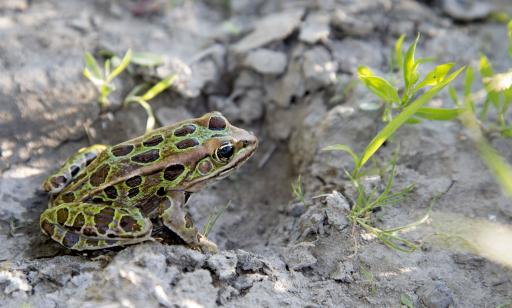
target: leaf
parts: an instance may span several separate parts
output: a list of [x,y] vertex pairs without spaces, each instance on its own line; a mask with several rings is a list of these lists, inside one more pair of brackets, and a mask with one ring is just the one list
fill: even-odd
[[146,52],[134,52],[132,55],[131,62],[137,65],[142,66],[147,66],[151,67],[160,65],[164,63],[164,58],[160,55],[152,53]]
[[465,109],[459,108],[441,108],[425,107],[421,107],[416,113],[415,115],[422,118],[430,120],[434,120],[447,121],[452,120],[458,117]]
[[454,63],[446,63],[440,65],[436,67],[430,72],[429,72],[423,80],[416,86],[415,91],[416,91],[426,86],[434,86],[440,83],[446,76],[452,68],[454,65]]
[[368,89],[384,101],[389,103],[401,101],[398,95],[397,89],[392,86],[388,81],[380,77],[374,75],[372,71],[366,67],[361,66],[358,70],[358,75],[359,79],[363,82]]
[[481,55],[479,63],[479,70],[480,74],[483,78],[487,77],[491,77],[493,74],[493,69],[491,64],[488,59],[485,55]]
[[102,85],[104,81],[101,79],[94,77],[92,72],[86,67],[85,69],[84,67],[83,75],[93,83],[96,87],[100,88]]
[[510,20],[507,27],[508,29],[509,49],[508,47],[509,56],[512,57],[512,20]]
[[408,308],[414,308],[414,304],[412,298],[406,294],[402,293],[400,297],[400,303]]
[[449,89],[449,93],[450,97],[455,105],[457,106],[461,106],[461,104],[457,96],[456,89],[452,86],[450,86]]
[[132,97],[128,97],[125,101],[125,105],[127,105],[131,103],[136,103],[143,107],[146,112],[148,117],[146,125],[146,133],[151,132],[153,129],[155,125],[156,121],[152,108],[149,104],[140,97],[136,96],[130,96]]
[[124,71],[131,61],[132,53],[131,49],[128,49],[120,64],[108,75],[107,80],[109,82],[110,82],[122,72]]
[[[85,58],[86,65],[86,69],[90,70],[88,74],[94,78],[98,79],[102,79],[101,71],[99,67],[97,62],[90,52],[85,52],[84,58]],[[90,78],[86,76],[86,77],[90,79]],[[85,76],[85,71],[84,74]]]
[[414,59],[416,47],[420,37],[419,32],[414,42],[410,46],[407,51],[405,55],[404,62],[404,75],[405,89],[408,90],[412,88],[417,81],[419,77],[417,70],[417,65]]
[[474,75],[472,67],[468,67],[466,71],[466,73],[464,81],[464,97],[468,98],[471,94],[471,90],[474,79]]
[[360,160],[358,156],[352,149],[350,146],[342,144],[338,144],[329,146],[323,148],[322,151],[343,151],[351,155],[352,158],[356,167],[360,164],[359,163]]
[[402,48],[403,42],[406,36],[404,34],[400,36],[400,38],[396,41],[395,46],[395,56],[397,64],[398,70],[401,72],[403,69],[403,57]]
[[465,67],[461,67],[442,81],[441,83],[427,91],[411,103],[379,132],[367,146],[361,158],[358,168],[359,169],[365,164],[388,138],[410,118],[424,105],[428,102],[463,71]]
[[148,101],[150,100],[166,89],[171,86],[174,81],[176,77],[176,75],[171,75],[162,80],[156,84],[145,93],[142,97],[143,100]]

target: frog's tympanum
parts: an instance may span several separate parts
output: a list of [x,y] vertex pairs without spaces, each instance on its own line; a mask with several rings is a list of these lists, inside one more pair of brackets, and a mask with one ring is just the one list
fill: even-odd
[[190,194],[199,190],[207,184],[230,174],[252,156],[257,146],[257,139],[253,134],[231,125],[219,112],[211,112],[200,117],[155,130],[145,135],[114,146],[96,145],[82,149],[68,159],[56,174],[52,175],[43,184],[43,188],[52,195],[48,208],[41,214],[40,225],[44,233],[64,246],[76,250],[91,250],[139,243],[152,238],[153,225],[157,223],[166,227],[190,246],[209,252],[217,251],[216,245],[199,232],[192,222],[186,210],[186,203]]

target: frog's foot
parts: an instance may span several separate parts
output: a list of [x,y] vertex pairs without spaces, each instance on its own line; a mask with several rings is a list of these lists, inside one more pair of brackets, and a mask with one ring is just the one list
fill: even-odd
[[173,196],[163,201],[161,205],[161,212],[160,217],[164,225],[174,232],[190,246],[193,248],[199,248],[202,252],[209,253],[217,253],[218,251],[217,245],[211,241],[207,239],[207,237],[200,233],[194,225],[190,217],[182,207],[183,203],[179,200],[182,198],[177,198]]
[[64,164],[60,167],[58,171],[50,176],[44,181],[42,186],[45,191],[52,193],[58,193],[68,185],[71,181],[84,172],[86,166],[90,164],[101,153],[108,148],[107,145],[97,144],[91,146],[82,148],[76,153],[69,157]]
[[145,241],[150,239],[152,226],[151,221],[143,216],[137,208],[125,208],[103,205],[82,203],[80,204],[64,204],[48,209],[41,215],[40,222],[41,229],[53,239],[68,248],[76,250],[91,250],[133,244]]

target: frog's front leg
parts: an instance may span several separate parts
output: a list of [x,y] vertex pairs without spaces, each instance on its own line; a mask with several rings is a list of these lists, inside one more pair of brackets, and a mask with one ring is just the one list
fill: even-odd
[[218,249],[216,244],[210,241],[202,234],[197,230],[192,221],[185,208],[185,191],[170,191],[162,202],[160,208],[160,217],[165,226],[174,232],[190,246],[199,248],[204,252],[217,253]]
[[86,166],[90,164],[103,151],[109,147],[101,144],[97,144],[91,146],[82,148],[76,153],[69,157],[64,164],[60,167],[58,171],[47,178],[43,183],[43,189],[48,192],[53,193],[58,193],[63,189],[74,179],[84,172]]
[[122,246],[142,242],[150,239],[152,227],[151,221],[140,213],[139,209],[132,207],[119,207],[108,205],[104,205],[85,203],[76,204],[68,203],[56,206],[48,209],[43,212],[40,218],[40,223],[41,229],[53,239],[68,248],[76,250],[89,250],[100,249],[117,246]]

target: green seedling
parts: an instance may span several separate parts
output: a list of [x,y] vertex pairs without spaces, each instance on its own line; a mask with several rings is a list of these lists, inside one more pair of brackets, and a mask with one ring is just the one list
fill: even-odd
[[99,93],[98,103],[102,112],[109,104],[110,106],[109,95],[116,89],[113,80],[125,70],[131,61],[132,53],[130,49],[129,49],[124,56],[122,60],[118,61],[118,58],[109,58],[104,61],[103,70],[100,67],[98,63],[91,53],[87,52],[85,54],[85,69],[84,67],[83,75],[95,85]]
[[[358,70],[358,76],[365,86],[384,103],[383,118],[384,122],[391,122],[396,112],[402,112],[412,105],[421,105],[413,108],[414,112],[414,117],[408,117],[408,123],[420,123],[421,119],[434,120],[451,120],[455,118],[460,114],[461,110],[454,108],[450,109],[426,107],[422,105],[431,100],[439,91],[452,81],[463,69],[462,67],[450,75],[450,71],[454,68],[454,63],[446,63],[437,66],[422,78],[419,73],[420,64],[430,60],[425,58],[415,59],[416,47],[420,37],[419,33],[415,40],[403,55],[402,47],[405,36],[401,36],[396,42],[393,55],[391,61],[391,70],[398,70],[402,75],[404,84],[402,90],[392,84],[393,82],[377,75],[369,68],[361,65]],[[418,100],[423,97],[427,97],[426,101],[422,99],[423,103],[417,104]]]
[[414,303],[412,298],[408,295],[404,293],[402,293],[400,297],[400,307],[414,308]]
[[217,221],[225,212],[230,206],[231,205],[231,201],[230,201],[223,207],[222,207],[214,212],[213,214],[209,216],[206,224],[205,224],[203,232],[204,236],[208,237],[209,234],[213,228]]
[[292,190],[292,192],[296,200],[300,201],[301,203],[305,204],[305,196],[302,187],[301,179],[301,175],[299,175],[296,182],[291,184]]
[[460,117],[461,121],[468,131],[470,137],[474,143],[482,159],[503,189],[506,194],[510,197],[512,197],[512,166],[490,145],[482,131],[480,122],[479,122],[475,113],[474,103],[471,97],[472,75],[472,71],[468,70],[466,73],[466,77],[464,93],[464,97],[462,101],[458,99],[455,90],[451,90],[452,95],[451,96],[455,103],[461,106],[464,106],[464,111]]
[[[135,87],[127,96],[124,101],[124,105],[127,106],[132,103],[136,103],[143,107],[146,112],[148,117],[146,125],[146,134],[154,129],[156,121],[152,108],[149,103],[149,101],[162,92],[169,88],[177,77],[175,75],[171,75],[155,84],[149,88],[150,84],[142,84]],[[142,94],[138,94],[144,91],[147,90]]]

